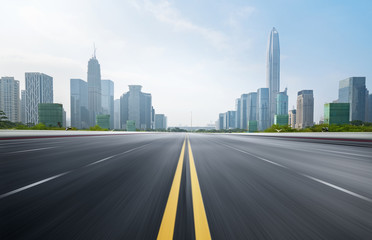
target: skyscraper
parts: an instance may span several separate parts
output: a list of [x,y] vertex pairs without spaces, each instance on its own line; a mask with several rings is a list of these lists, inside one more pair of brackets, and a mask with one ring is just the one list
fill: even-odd
[[277,99],[276,108],[277,106],[276,114],[279,115],[287,115],[288,113],[288,99],[287,90],[286,88],[284,92],[279,92],[277,95]]
[[257,92],[257,127],[259,131],[262,131],[270,127],[270,123],[269,116],[270,118],[269,105],[269,88],[259,88]]
[[241,115],[241,99],[239,98],[237,99],[236,99],[235,103],[236,119],[236,127],[240,129],[241,127],[241,123],[240,119]]
[[115,99],[114,102],[114,129],[121,129],[120,122],[120,99]]
[[257,119],[257,92],[250,92],[252,93],[248,93],[247,100],[247,111],[246,109],[247,117],[247,123],[250,121],[256,121]]
[[101,101],[101,78],[100,65],[96,57],[95,50],[94,53],[93,57],[89,60],[88,65],[87,82],[88,80],[88,100],[89,120],[89,124],[90,126],[94,126],[96,122],[96,115],[100,114],[102,110]]
[[292,109],[294,110],[290,110],[288,113],[289,119],[288,118],[288,123],[293,130],[296,126],[296,109]]
[[88,83],[81,79],[70,79],[70,102],[71,106],[70,111],[71,109],[71,127],[74,127],[80,129],[85,129],[89,127],[90,125],[89,113],[88,108]]
[[247,129],[247,108],[248,94],[242,94],[240,100],[241,98],[241,102],[240,107],[241,108],[240,113],[240,129]]
[[313,90],[303,90],[298,92],[297,101],[296,123],[296,128],[301,129],[305,128],[306,127],[312,126],[314,122],[314,103]]
[[277,31],[274,27],[270,33],[268,43],[267,52],[266,75],[266,85],[269,90],[269,100],[270,98],[269,108],[270,116],[269,121],[269,125],[272,125],[274,120],[274,116],[276,113],[276,97],[279,92],[280,88],[280,56],[279,35]]
[[23,123],[26,123],[26,92],[25,90],[21,90],[21,98],[20,113],[21,119],[19,120]]
[[366,93],[367,91],[365,81],[366,83],[366,77],[350,77],[339,82],[339,94],[338,103],[350,103],[350,121],[357,120],[366,121]]
[[9,121],[14,122],[19,122],[20,120],[20,96],[19,82],[18,80],[14,80],[14,77],[2,77],[0,80],[0,110],[4,111]]
[[25,74],[26,96],[26,123],[38,124],[38,103],[53,103],[53,78],[43,73],[35,72],[29,72]]
[[141,92],[142,86],[138,85],[129,85],[129,92],[123,94],[120,99],[120,121],[122,130],[126,128],[127,121],[134,121],[135,127],[137,129],[141,129],[143,130],[151,128],[152,116],[152,99],[151,94]]
[[110,80],[102,80],[102,86],[101,84],[102,90],[102,112],[103,114],[110,115],[110,129],[114,128],[114,82]]
[[159,130],[163,130],[167,129],[167,117],[163,114],[155,114],[155,129]]

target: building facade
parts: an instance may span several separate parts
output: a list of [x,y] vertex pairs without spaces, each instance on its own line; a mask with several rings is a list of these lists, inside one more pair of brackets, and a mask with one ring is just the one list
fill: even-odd
[[114,128],[117,129],[121,129],[120,118],[120,99],[115,99],[114,102]]
[[287,90],[286,88],[284,92],[279,92],[277,95],[276,108],[277,106],[276,114],[279,115],[287,115],[288,111],[288,99]]
[[372,122],[372,94],[369,94],[368,99],[368,122]]
[[6,115],[8,121],[15,122],[19,122],[21,121],[20,110],[20,92],[19,81],[14,79],[14,77],[2,77],[0,80],[0,110],[4,111]]
[[334,124],[338,125],[345,124],[349,124],[350,104],[348,103],[326,103],[328,104],[324,104],[324,124],[328,124],[330,125]]
[[81,79],[70,79],[70,99],[71,127],[74,127],[78,129],[85,129],[89,128],[90,124],[88,105],[88,83]]
[[39,123],[43,124],[47,127],[55,127],[62,128],[64,120],[63,119],[63,106],[62,104],[54,103],[39,103],[38,108],[38,115]]
[[349,120],[351,121],[355,120],[366,121],[366,101],[367,103],[366,97],[367,93],[366,84],[366,77],[350,77],[339,82],[339,94],[338,103],[350,103],[350,113]]
[[270,127],[270,117],[269,106],[270,102],[269,95],[269,88],[259,88],[257,92],[257,127],[259,131],[262,131]]
[[269,108],[270,116],[269,123],[270,127],[274,121],[274,116],[276,113],[276,97],[279,92],[280,88],[280,54],[279,35],[277,30],[274,27],[270,33],[268,43],[267,52],[266,75],[266,86],[269,90],[269,99],[270,99]]
[[235,129],[236,127],[236,111],[229,111],[225,113],[226,123],[226,129]]
[[314,122],[314,103],[313,90],[303,90],[298,92],[297,101],[296,123],[296,128],[301,129],[308,127],[313,126]]
[[88,65],[87,79],[88,85],[88,99],[89,121],[89,126],[94,126],[96,122],[96,115],[97,115],[101,114],[102,110],[101,99],[102,101],[101,92],[101,76],[100,65],[97,59],[95,53],[92,58],[89,60]]
[[134,121],[136,129],[143,129],[141,130],[151,129],[152,121],[151,116],[152,118],[152,99],[151,94],[141,92],[142,86],[138,85],[129,85],[129,92],[123,94],[120,99],[120,120],[122,129],[126,129],[126,124],[128,120]]
[[21,99],[20,110],[21,122],[25,124],[26,122],[26,92],[25,90],[21,90]]
[[288,122],[289,126],[293,129],[296,128],[296,109],[292,109],[294,110],[290,110],[288,113]]
[[248,129],[248,122],[251,121],[256,121],[257,119],[257,92],[250,92],[252,93],[248,93],[247,100],[247,111],[246,109],[247,115],[247,126],[243,129]]
[[240,111],[240,129],[247,129],[247,108],[248,94],[242,94],[240,100],[241,98]]
[[110,80],[102,80],[101,85],[102,93],[101,91],[102,97],[102,101],[101,99],[102,107],[102,114],[109,115],[110,115],[110,125],[109,129],[115,128],[114,127],[114,82]]
[[166,130],[167,128],[167,117],[163,114],[155,114],[155,129],[158,130]]
[[241,99],[239,98],[237,99],[236,99],[235,103],[236,119],[236,124],[235,124],[237,128],[241,129],[241,119],[240,121],[241,117]]
[[53,103],[53,78],[43,73],[35,72],[25,72],[26,98],[26,124],[36,124],[39,122],[38,117],[38,107],[39,103]]
[[110,126],[110,115],[108,114],[100,114],[96,116],[96,125],[97,125],[102,128],[105,129],[111,129]]

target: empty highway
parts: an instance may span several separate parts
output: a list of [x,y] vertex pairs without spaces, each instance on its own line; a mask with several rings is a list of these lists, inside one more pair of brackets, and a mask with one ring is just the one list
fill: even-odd
[[42,138],[20,137],[0,140],[0,239],[201,239],[372,239],[372,144],[370,140],[356,141],[285,138],[237,134],[149,133],[149,134],[88,135],[61,137],[46,136]]

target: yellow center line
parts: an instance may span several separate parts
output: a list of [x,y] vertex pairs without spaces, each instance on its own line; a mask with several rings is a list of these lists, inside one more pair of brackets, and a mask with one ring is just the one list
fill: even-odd
[[185,138],[182,148],[178,163],[172,184],[167,203],[162,220],[157,239],[161,240],[166,239],[173,239],[174,229],[176,217],[179,195],[181,179],[183,164],[186,140]]
[[194,216],[195,238],[198,240],[206,240],[211,239],[211,237],[207,219],[204,206],[201,192],[198,179],[195,165],[191,147],[189,139],[188,140],[189,160],[190,168],[191,182],[192,194],[193,210]]

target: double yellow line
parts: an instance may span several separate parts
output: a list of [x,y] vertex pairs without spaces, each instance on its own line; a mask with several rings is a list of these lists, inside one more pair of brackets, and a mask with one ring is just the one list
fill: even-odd
[[[182,171],[185,151],[186,140],[185,138],[182,148],[178,163],[166,206],[162,220],[157,239],[161,240],[166,239],[173,239],[174,229],[176,218],[179,195]],[[204,206],[196,170],[190,142],[187,137],[190,170],[191,180],[192,198],[194,218],[195,237],[197,240],[200,239],[206,240],[211,239],[209,228]]]

